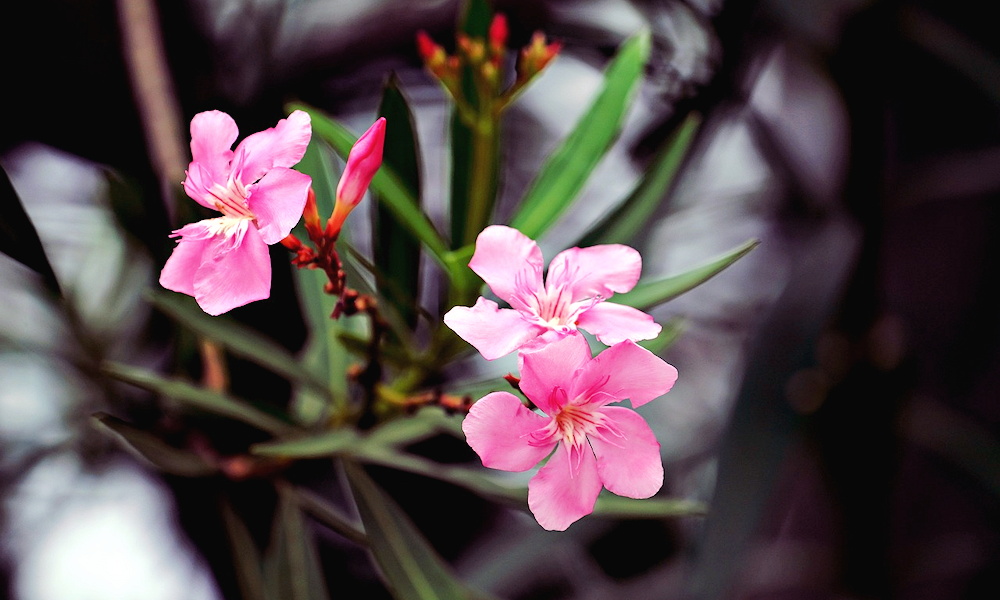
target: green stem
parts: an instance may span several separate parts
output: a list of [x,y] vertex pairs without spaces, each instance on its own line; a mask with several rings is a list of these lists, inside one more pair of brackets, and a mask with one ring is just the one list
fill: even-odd
[[493,209],[496,197],[496,178],[498,154],[498,131],[497,122],[493,120],[490,108],[485,107],[472,130],[472,156],[468,195],[469,206],[462,244],[473,244],[480,231],[488,225]]

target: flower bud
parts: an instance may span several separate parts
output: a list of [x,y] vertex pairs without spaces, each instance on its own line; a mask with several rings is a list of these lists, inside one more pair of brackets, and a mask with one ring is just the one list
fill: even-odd
[[361,201],[372,179],[381,165],[384,143],[386,122],[384,117],[377,120],[357,141],[350,152],[344,172],[338,185],[335,208],[327,224],[326,234],[336,236],[350,211]]
[[502,55],[504,51],[509,32],[507,21],[505,15],[497,13],[491,22],[488,33],[488,38],[491,51],[494,55]]
[[304,225],[311,240],[315,242],[319,240],[323,235],[322,228],[316,202],[316,198],[314,190],[310,187],[308,192],[305,206],[303,212]]
[[531,42],[522,49],[518,66],[519,78],[526,80],[532,78],[547,66],[562,48],[562,44],[558,42],[546,43],[545,35],[539,31],[534,33]]

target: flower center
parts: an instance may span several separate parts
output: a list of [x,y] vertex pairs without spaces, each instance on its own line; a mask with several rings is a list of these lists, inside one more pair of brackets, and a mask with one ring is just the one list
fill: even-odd
[[559,435],[568,447],[574,447],[582,445],[585,441],[587,436],[595,433],[602,425],[605,419],[601,413],[586,405],[579,405],[567,404],[555,415],[554,419]]
[[255,221],[256,217],[250,209],[247,202],[248,192],[241,182],[231,178],[226,187],[216,182],[208,191],[214,201],[215,207],[226,217]]
[[537,317],[537,322],[551,329],[575,330],[577,320],[580,314],[601,299],[597,298],[587,298],[575,301],[568,285],[562,284],[551,287],[547,286],[541,290],[531,290],[523,294],[522,301]]

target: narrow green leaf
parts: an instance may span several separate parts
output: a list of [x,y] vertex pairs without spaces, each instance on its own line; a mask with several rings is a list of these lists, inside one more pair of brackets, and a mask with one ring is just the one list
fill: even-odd
[[[427,216],[419,207],[414,197],[407,191],[406,187],[392,170],[383,165],[373,179],[370,188],[379,194],[379,198],[408,230],[425,245],[434,257],[446,270],[451,267],[445,259],[448,247]],[[286,107],[288,111],[302,110],[310,114],[314,133],[328,143],[345,161],[357,137],[342,125],[315,108],[304,104],[292,103]]]
[[753,250],[760,242],[755,239],[751,239],[728,252],[724,255],[708,263],[681,274],[654,281],[641,282],[629,292],[614,296],[613,301],[622,304],[645,310],[666,302],[698,286],[719,273]]
[[328,598],[314,539],[307,529],[293,489],[288,483],[277,482],[278,504],[273,523],[270,544],[263,560],[263,571],[270,598],[277,600],[324,600]]
[[355,522],[338,508],[334,506],[325,498],[307,489],[299,487],[292,489],[295,499],[301,509],[318,521],[356,544],[367,547],[369,542],[366,535]]
[[[331,393],[335,410],[343,411],[347,408],[350,391],[346,372],[353,359],[339,341],[339,336],[348,332],[360,334],[366,329],[363,320],[351,319],[331,320],[331,316],[338,298],[323,291],[328,277],[320,270],[295,268],[294,279],[302,313],[308,327],[309,335],[299,361],[322,381],[327,382],[329,391],[325,392],[310,386],[297,386],[293,398],[292,409],[297,421],[306,424],[318,424],[329,417]],[[313,137],[302,160],[296,168],[312,177],[318,211],[322,220],[332,213],[338,176],[336,158],[328,145],[317,137]],[[302,241],[309,238],[301,221],[293,231]],[[339,242],[349,244],[351,228],[341,230]],[[349,280],[354,281],[353,273],[348,272]]]
[[113,416],[98,412],[91,417],[96,429],[114,438],[127,450],[165,473],[185,477],[202,477],[216,474],[218,470],[193,451],[172,446],[152,433],[133,426]]
[[539,238],[574,201],[592,172],[618,135],[632,97],[641,79],[651,46],[649,31],[643,31],[625,42],[605,72],[604,87],[570,134],[547,159],[509,224],[532,238]]
[[707,512],[707,507],[701,502],[681,499],[663,498],[654,498],[639,500],[617,496],[609,493],[602,493],[597,500],[593,515],[607,518],[628,519],[635,518],[639,519],[696,516],[704,516]]
[[367,475],[361,466],[350,461],[344,461],[345,471],[352,488],[357,506],[367,533],[371,549],[392,594],[398,600],[459,600],[477,596],[454,576],[451,569],[394,501]]
[[222,521],[227,533],[226,537],[229,542],[236,580],[241,592],[241,597],[245,600],[279,600],[268,598],[265,592],[267,588],[261,569],[261,559],[259,551],[250,533],[245,524],[233,508],[231,503],[224,495],[220,500],[220,510]]
[[254,444],[251,448],[251,452],[256,455],[290,458],[311,458],[328,457],[347,452],[359,443],[360,437],[354,429],[346,428],[340,428],[333,430],[315,434],[282,439],[277,441]]
[[[415,328],[417,320],[417,301],[419,290],[420,244],[409,230],[387,206],[380,191],[373,191],[377,201],[373,215],[373,222],[375,263],[385,278],[379,288],[382,296],[392,304],[410,329]],[[393,72],[384,87],[379,114],[386,118],[385,148],[383,155],[383,163],[400,177],[400,182],[411,195],[419,208],[421,185],[417,138],[411,109],[399,86],[399,80]]]
[[232,353],[256,363],[284,377],[290,381],[308,385],[316,390],[329,395],[330,391],[325,383],[308,369],[285,348],[251,329],[224,317],[213,317],[204,313],[190,297],[170,292],[150,291],[147,296],[152,304],[159,310],[196,333],[221,344]]
[[436,407],[424,407],[411,416],[405,416],[387,422],[372,430],[365,438],[365,443],[380,446],[403,447],[420,441],[441,433],[447,433],[458,438],[465,439],[461,427],[462,417],[446,413],[443,409]]
[[655,339],[641,341],[637,343],[654,354],[659,354],[663,352],[671,346],[679,339],[685,328],[686,324],[686,320],[680,317],[675,317],[662,324],[662,329],[659,335]]
[[[500,483],[480,470],[439,463],[384,447],[379,448],[364,444],[353,456],[359,461],[397,469],[443,481],[471,491],[484,498],[522,510],[527,510],[527,488],[522,486],[510,486]],[[663,498],[639,500],[615,496],[609,493],[599,497],[593,515],[613,518],[637,518],[694,516],[704,514],[706,510],[703,504],[692,501]]]
[[491,6],[491,2],[487,0],[466,0],[459,21],[459,30],[471,37],[478,37],[483,38],[487,37],[489,28],[493,15],[493,10]]
[[627,198],[617,207],[597,224],[574,245],[583,247],[601,244],[626,243],[646,225],[668,192],[686,156],[701,122],[701,116],[696,113],[690,113],[661,147],[638,184]]
[[172,399],[186,406],[239,421],[276,435],[286,435],[294,431],[290,425],[242,401],[227,395],[202,388],[181,380],[164,377],[145,369],[108,361],[102,364],[102,372],[111,377]]
[[5,170],[0,167],[0,252],[7,255],[40,275],[45,286],[58,298],[62,295],[58,280],[47,258],[36,230],[25,210]]

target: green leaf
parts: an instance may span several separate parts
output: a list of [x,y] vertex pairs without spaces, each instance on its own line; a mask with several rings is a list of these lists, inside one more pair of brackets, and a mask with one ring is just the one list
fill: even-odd
[[411,416],[404,416],[384,423],[371,431],[365,438],[365,444],[380,446],[400,447],[410,445],[440,433],[446,433],[464,440],[465,436],[461,428],[461,417],[448,413],[437,407],[424,407]]
[[663,352],[679,339],[685,328],[686,324],[686,320],[680,317],[675,317],[662,324],[662,329],[659,335],[655,339],[641,341],[637,344],[655,354],[659,354]]
[[626,243],[647,224],[671,187],[684,160],[701,122],[701,116],[696,113],[690,113],[667,140],[660,149],[637,186],[623,202],[597,224],[574,245],[583,247],[601,244]]
[[485,38],[488,34],[489,28],[493,15],[493,11],[491,4],[488,0],[468,0],[462,3],[464,4],[458,29],[470,37],[476,37]]
[[[445,257],[448,253],[448,247],[427,216],[420,208],[416,200],[409,192],[398,176],[389,168],[383,165],[373,178],[370,189],[379,194],[380,200],[412,234],[426,246],[436,260],[452,275],[451,266]],[[286,107],[287,111],[302,110],[311,116],[313,132],[331,146],[345,161],[358,138],[342,125],[315,108],[304,104],[292,103]]]
[[299,507],[318,521],[356,544],[367,547],[369,543],[366,535],[354,521],[323,497],[305,488],[292,488],[292,492]]
[[287,438],[272,442],[254,444],[251,448],[251,452],[256,455],[290,458],[315,458],[332,456],[350,451],[360,442],[360,437],[354,429],[348,428],[337,429],[316,434]]
[[[373,215],[373,222],[375,263],[384,277],[379,287],[382,296],[392,304],[410,329],[415,328],[417,320],[417,301],[419,289],[420,243],[409,230],[387,206],[379,191],[373,191],[377,201]],[[417,139],[411,109],[399,86],[399,80],[393,72],[384,86],[379,114],[386,118],[385,148],[383,155],[383,163],[399,176],[401,183],[420,206],[420,170]]]
[[288,435],[294,431],[290,425],[242,401],[227,395],[196,386],[184,381],[164,377],[145,369],[108,361],[102,364],[102,371],[108,376],[172,399],[186,406],[239,421],[276,435]]
[[115,439],[126,449],[165,473],[185,477],[202,477],[216,474],[218,470],[193,451],[172,446],[152,433],[135,427],[113,416],[99,412],[91,416],[95,428]]
[[643,31],[625,42],[605,72],[604,87],[570,134],[548,158],[524,198],[510,225],[531,238],[539,238],[574,201],[594,169],[617,137],[634,92],[640,82],[651,44],[649,31]]
[[701,502],[681,499],[661,498],[652,498],[640,500],[622,497],[609,493],[602,493],[597,500],[593,515],[607,518],[628,519],[668,518],[692,516],[704,516],[707,512],[707,507]]
[[5,171],[0,167],[0,252],[7,255],[40,275],[45,286],[58,298],[62,295],[58,280],[47,258],[36,230],[24,209],[20,199]]
[[[384,447],[363,446],[352,456],[359,461],[393,468],[443,481],[464,488],[484,498],[522,510],[527,510],[527,488],[522,486],[510,486],[502,484],[481,470],[451,465],[446,465]],[[658,498],[639,500],[606,494],[599,497],[593,515],[612,518],[638,518],[695,516],[704,514],[706,509],[702,503],[678,499]]]
[[483,597],[469,589],[456,578],[449,567],[396,503],[365,472],[361,466],[350,461],[344,461],[345,471],[353,491],[358,510],[366,529],[372,553],[394,598],[398,600],[456,600]]
[[294,490],[287,483],[277,482],[278,503],[273,522],[270,545],[263,559],[263,572],[269,592],[268,596],[276,600],[324,600],[328,598],[314,538],[307,530]]
[[719,273],[753,250],[760,242],[755,239],[751,239],[720,257],[704,265],[695,268],[681,274],[654,281],[641,282],[629,292],[614,296],[614,302],[645,310],[666,302],[696,287]]
[[[318,424],[329,416],[331,393],[335,410],[346,411],[350,391],[346,372],[353,360],[339,341],[339,336],[349,332],[361,334],[366,328],[363,320],[351,319],[331,320],[331,316],[338,298],[323,291],[328,277],[320,270],[294,268],[294,279],[302,312],[308,327],[309,335],[299,360],[305,368],[316,374],[321,381],[327,382],[329,392],[309,386],[296,386],[292,406],[297,421],[306,424]],[[312,177],[318,211],[322,220],[332,213],[338,176],[334,154],[327,144],[314,136],[303,159],[296,168]],[[293,230],[300,240],[309,239],[302,221]],[[339,241],[345,245],[350,241],[351,228],[341,230]],[[354,280],[353,274],[348,273],[350,280]]]
[[284,377],[290,381],[310,386],[317,391],[330,395],[329,389],[323,380],[307,369],[288,350],[253,330],[224,317],[213,317],[206,314],[199,308],[193,298],[172,292],[150,291],[147,296],[152,304],[159,310],[196,333],[222,345],[235,355],[248,359]]
[[222,521],[227,533],[226,537],[229,542],[236,581],[241,593],[241,598],[245,600],[278,600],[268,598],[265,592],[267,588],[261,569],[261,560],[259,551],[246,525],[233,508],[231,503],[224,495],[220,500],[220,510]]

